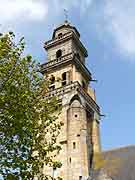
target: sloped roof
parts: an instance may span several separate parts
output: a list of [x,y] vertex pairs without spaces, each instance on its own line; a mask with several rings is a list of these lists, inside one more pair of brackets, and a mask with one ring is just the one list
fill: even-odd
[[111,173],[113,174],[111,176],[113,180],[135,180],[135,146],[127,146],[129,147],[125,147],[121,148],[108,151],[104,152],[104,154],[105,158],[109,160],[112,159],[116,160],[116,161],[118,160],[119,162],[117,166],[116,164],[116,168],[117,170],[115,174]]

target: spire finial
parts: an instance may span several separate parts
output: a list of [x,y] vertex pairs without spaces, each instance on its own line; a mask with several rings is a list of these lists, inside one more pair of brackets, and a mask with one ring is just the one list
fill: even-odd
[[65,22],[68,22],[68,11],[69,10],[65,9],[64,10]]

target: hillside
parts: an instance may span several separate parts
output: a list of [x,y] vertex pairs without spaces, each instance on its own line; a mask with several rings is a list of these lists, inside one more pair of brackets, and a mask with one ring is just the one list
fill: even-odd
[[[109,160],[113,159],[117,161],[118,159],[119,163],[116,166],[117,172],[113,174],[112,172],[112,174],[113,180],[135,180],[135,146],[127,146],[129,147],[125,147],[117,149],[116,149],[109,151],[104,152],[105,158]],[[110,167],[111,169],[111,164]]]

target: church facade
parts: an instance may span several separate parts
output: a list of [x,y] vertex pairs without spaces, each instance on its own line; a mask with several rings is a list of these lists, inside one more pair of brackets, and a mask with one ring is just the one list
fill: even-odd
[[55,29],[54,28],[53,34],[51,40],[47,41],[44,46],[47,52],[47,63],[41,65],[41,72],[49,77],[51,81],[49,88],[49,92],[48,96],[52,97],[54,95],[58,97],[62,106],[62,111],[59,118],[64,124],[62,128],[61,133],[58,140],[62,147],[62,149],[56,158],[61,161],[62,167],[54,172],[51,168],[46,168],[45,172],[55,177],[59,176],[66,180],[84,180],[89,178],[92,165],[92,158],[94,154],[101,151],[99,126],[100,124],[100,109],[96,102],[96,96],[94,91],[91,87],[92,75],[86,66],[85,63],[88,53],[85,47],[80,39],[80,34],[77,29],[73,26],[67,21],[66,21]]

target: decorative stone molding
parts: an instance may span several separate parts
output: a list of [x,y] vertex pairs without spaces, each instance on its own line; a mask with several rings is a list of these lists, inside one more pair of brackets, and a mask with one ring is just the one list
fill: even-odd
[[76,81],[74,82],[73,82],[69,84],[59,88],[52,90],[46,94],[46,97],[51,97],[56,96],[60,99],[62,99],[64,94],[70,93],[70,92],[74,90],[80,93],[84,98],[85,99],[87,104],[95,111],[99,114],[100,114],[100,109],[99,107],[96,103],[89,95],[82,87],[79,83],[80,82]]
[[50,40],[46,42],[45,43],[44,47],[46,50],[52,47],[57,45],[58,44],[63,43],[63,42],[68,40],[69,39],[73,39],[75,42],[76,43],[78,44],[78,48],[79,46],[80,48],[84,53],[86,58],[88,55],[87,50],[86,49],[77,36],[74,32],[70,31],[62,35]]
[[55,69],[60,68],[60,66],[64,66],[71,63],[71,64],[75,64],[78,69],[84,74],[85,74],[85,77],[89,80],[93,79],[91,78],[91,74],[89,70],[87,68],[82,61],[80,61],[75,53],[70,53],[68,54],[67,54],[57,59],[55,59],[46,63],[42,64],[41,66],[41,70],[40,70],[42,74],[47,73],[54,70]]
[[57,37],[53,39],[46,42],[45,43],[44,48],[47,49],[50,47],[54,46],[62,41],[63,43],[63,40],[66,40],[72,37],[73,32],[68,32],[59,37]]

